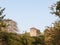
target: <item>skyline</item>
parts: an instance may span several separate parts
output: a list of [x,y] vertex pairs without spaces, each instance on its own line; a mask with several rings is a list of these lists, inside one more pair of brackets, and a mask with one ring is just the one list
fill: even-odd
[[48,0],[44,1],[44,0],[39,1],[41,0],[11,0],[5,1],[7,0],[2,0],[0,1],[0,5],[3,9],[5,6],[6,9],[5,10],[6,18],[12,19],[17,22],[19,30],[20,30],[20,32],[26,31],[30,31],[28,30],[32,27],[35,27],[39,29],[41,30],[39,31],[43,31],[46,25],[47,26],[51,26],[52,23],[57,19],[56,16],[50,14],[50,9],[48,7],[50,6],[58,0],[52,0],[54,1]]

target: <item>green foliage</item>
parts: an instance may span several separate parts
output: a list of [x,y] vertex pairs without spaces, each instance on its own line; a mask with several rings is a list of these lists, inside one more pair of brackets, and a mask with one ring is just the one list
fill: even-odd
[[[3,42],[4,41],[5,41],[6,45],[35,45],[36,42],[37,45],[40,44],[38,45],[43,44],[44,44],[43,40],[45,39],[42,39],[43,37],[44,36],[40,37],[31,37],[28,35],[24,35],[26,34],[21,35],[14,33],[1,32],[0,33],[0,39],[2,39],[3,41],[1,42],[5,43]],[[34,42],[34,43],[33,44],[33,42]]]
[[3,13],[5,9],[6,8],[1,9],[0,7],[0,21],[2,21],[4,19],[5,15],[3,15]]
[[44,33],[45,39],[45,44],[48,45],[60,45],[60,2],[59,0],[56,4],[52,5],[51,5],[50,9],[53,11],[50,13],[54,14],[59,17],[59,20],[54,23],[53,26],[54,27],[49,27],[45,29]]
[[6,23],[2,20],[4,20],[5,15],[3,15],[4,9],[5,11],[5,8],[1,9],[0,7],[0,31],[4,31],[1,29],[6,28]]
[[60,21],[56,21],[53,25],[55,26],[51,27],[50,27],[46,29],[45,29],[44,33],[45,37],[45,41],[46,45],[60,45]]
[[50,10],[52,11],[51,14],[54,14],[60,18],[60,1],[59,1],[55,4],[51,5]]

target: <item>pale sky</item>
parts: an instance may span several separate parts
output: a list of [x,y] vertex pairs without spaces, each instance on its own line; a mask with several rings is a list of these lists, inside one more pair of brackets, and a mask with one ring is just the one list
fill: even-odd
[[39,31],[44,31],[45,26],[51,26],[52,23],[57,19],[56,16],[50,14],[50,11],[48,7],[57,1],[58,0],[0,0],[0,7],[4,8],[5,7],[6,8],[5,12],[6,16],[6,18],[8,18],[12,19],[17,22],[18,26],[20,32],[26,31],[30,31],[28,30],[32,27],[35,27],[39,29],[41,30]]

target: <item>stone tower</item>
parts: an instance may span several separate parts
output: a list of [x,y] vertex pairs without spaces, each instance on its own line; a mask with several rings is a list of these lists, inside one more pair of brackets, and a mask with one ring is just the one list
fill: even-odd
[[31,28],[30,29],[30,36],[39,36],[40,34],[40,30],[33,27]]
[[17,27],[17,23],[14,21],[10,19],[4,19],[6,20],[2,20],[6,23],[7,27],[2,29],[6,31],[9,32],[13,33],[17,32],[18,28]]

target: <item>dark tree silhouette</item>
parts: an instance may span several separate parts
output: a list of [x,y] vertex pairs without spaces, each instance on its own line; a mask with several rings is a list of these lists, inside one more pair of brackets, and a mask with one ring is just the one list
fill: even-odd
[[52,10],[51,14],[54,14],[60,18],[60,1],[57,1],[57,3],[52,5],[51,5],[50,9]]

